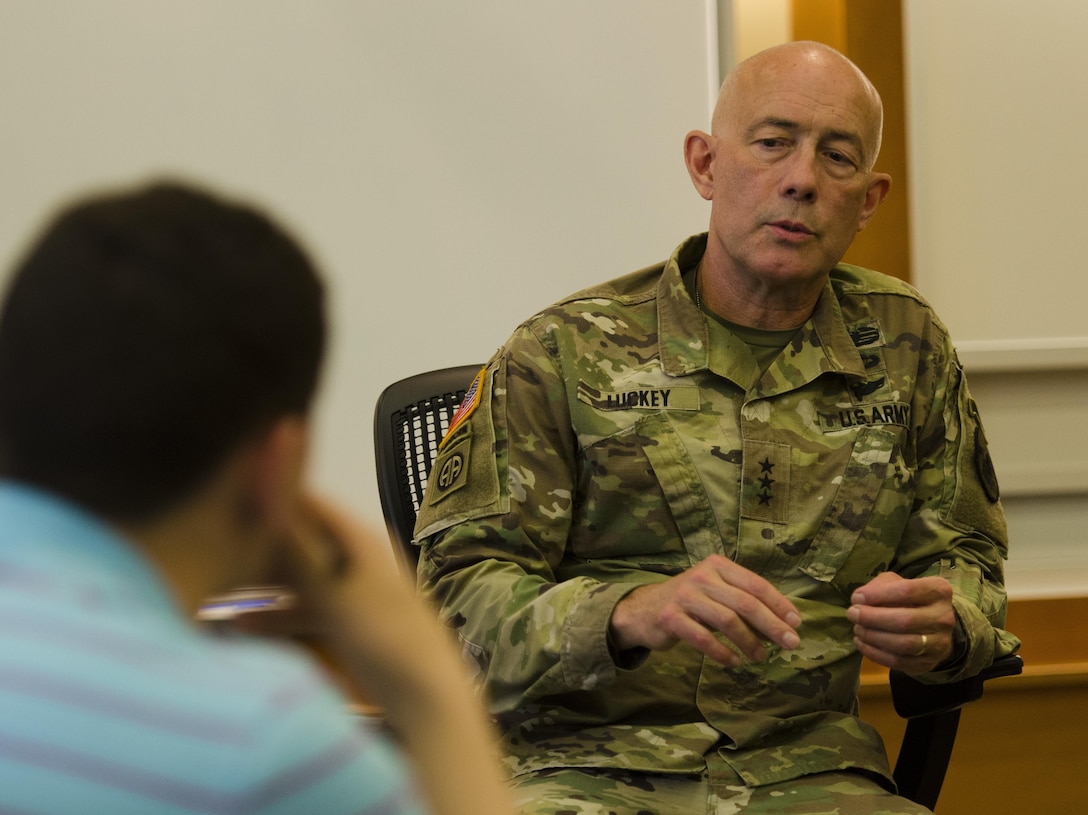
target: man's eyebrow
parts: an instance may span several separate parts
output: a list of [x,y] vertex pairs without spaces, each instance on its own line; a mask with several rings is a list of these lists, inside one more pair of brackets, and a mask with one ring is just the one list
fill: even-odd
[[752,124],[747,130],[747,135],[752,136],[759,130],[765,127],[777,128],[789,131],[797,131],[800,127],[799,123],[791,120],[767,117]]
[[822,136],[821,141],[828,142],[845,141],[851,144],[864,153],[864,144],[860,135],[854,132],[848,131],[830,130]]
[[858,158],[866,168],[869,166],[872,160],[868,153],[866,142],[859,133],[850,131],[832,130],[822,136],[821,140],[824,144],[839,143],[844,142],[857,151]]

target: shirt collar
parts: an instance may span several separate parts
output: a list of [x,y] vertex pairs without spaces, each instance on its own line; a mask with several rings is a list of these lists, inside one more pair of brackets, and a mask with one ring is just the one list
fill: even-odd
[[[685,376],[700,370],[710,370],[734,382],[747,391],[756,383],[763,394],[803,385],[828,372],[864,378],[865,370],[861,357],[849,335],[838,300],[829,277],[813,312],[777,362],[755,383],[756,370],[744,343],[725,327],[709,319],[694,303],[682,280],[682,272],[698,263],[706,249],[707,232],[689,238],[676,249],[665,265],[657,287],[659,351],[663,371],[672,376]],[[782,359],[788,360],[788,370],[783,369]]]
[[10,579],[18,581],[20,574],[34,574],[38,589],[59,600],[79,602],[99,609],[112,608],[124,613],[157,613],[179,619],[184,617],[161,577],[133,544],[96,517],[58,496],[17,482],[0,480],[0,566],[6,567]]
[[659,354],[664,372],[672,376],[684,376],[709,367],[710,347],[708,320],[691,299],[682,280],[682,270],[697,264],[706,249],[707,233],[690,237],[675,250],[666,263],[658,284],[657,302],[658,306]]

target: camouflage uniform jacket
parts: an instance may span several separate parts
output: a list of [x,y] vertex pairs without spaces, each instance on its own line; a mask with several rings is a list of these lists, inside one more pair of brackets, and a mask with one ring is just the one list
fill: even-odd
[[[967,652],[932,681],[968,676],[1018,645],[1004,630],[1006,529],[981,427],[946,330],[914,290],[897,280],[846,264],[835,268],[812,316],[762,376],[745,344],[694,306],[680,275],[702,257],[705,235],[684,243],[668,262],[582,292],[528,319],[490,362],[439,452],[415,532],[422,546],[419,578],[480,668],[487,701],[502,729],[505,758],[513,774],[560,766],[605,766],[682,773],[700,773],[707,750],[715,749],[749,784],[758,785],[849,766],[889,776],[881,739],[856,716],[860,661],[845,614],[852,590],[886,569],[909,577],[942,574],[953,584],[955,607],[967,636]],[[772,650],[768,661],[727,670],[684,644],[630,663],[610,646],[606,629],[615,603],[636,587],[676,574],[715,552],[765,576],[795,603],[803,618],[797,651]]]

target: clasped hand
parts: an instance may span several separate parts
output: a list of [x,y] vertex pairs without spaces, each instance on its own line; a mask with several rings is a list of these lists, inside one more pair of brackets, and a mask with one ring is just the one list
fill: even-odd
[[[684,572],[661,583],[640,586],[616,605],[609,628],[614,643],[621,650],[640,647],[663,651],[684,640],[714,660],[728,667],[737,667],[744,658],[757,662],[767,659],[766,642],[790,651],[799,645],[800,613],[790,600],[764,578],[721,555],[712,555]],[[938,577],[907,579],[892,573],[883,573],[855,591],[846,617],[854,624],[854,641],[860,652],[875,662],[914,674],[931,670],[950,656],[955,618],[948,581]],[[720,641],[718,633],[734,647]]]
[[[786,649],[796,648],[800,641],[796,628],[801,622],[800,614],[792,603],[767,580],[721,555],[712,555],[696,565],[664,582],[639,587],[623,598],[613,611],[610,630],[614,644],[621,650],[637,647],[664,650],[682,641],[688,642],[709,657],[726,666],[737,667],[742,661],[742,655],[753,661],[762,661],[768,656],[764,642],[773,642]],[[740,654],[719,640],[714,633],[719,632],[738,649]]]
[[951,657],[956,617],[952,602],[952,588],[946,579],[936,576],[908,579],[887,571],[879,575],[853,593],[847,617],[854,625],[854,642],[862,654],[876,663],[911,674],[929,672]]

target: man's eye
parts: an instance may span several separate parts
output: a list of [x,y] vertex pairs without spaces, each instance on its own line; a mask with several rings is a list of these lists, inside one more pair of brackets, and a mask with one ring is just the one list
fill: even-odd
[[836,151],[828,151],[826,155],[834,163],[839,164],[853,166],[854,162],[846,154]]

